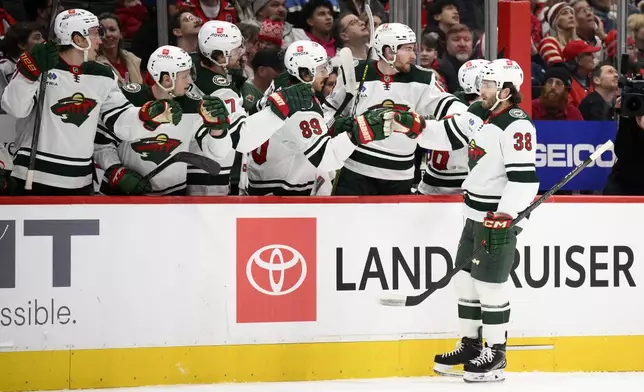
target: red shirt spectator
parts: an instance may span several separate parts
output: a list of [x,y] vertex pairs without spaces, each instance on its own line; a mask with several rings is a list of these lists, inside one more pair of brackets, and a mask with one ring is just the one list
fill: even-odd
[[217,20],[224,21],[235,24],[238,22],[237,12],[234,5],[231,1],[227,0],[179,0],[177,3],[178,6],[188,8],[194,14],[199,17],[202,21],[204,23],[210,20]]
[[121,32],[124,38],[129,39],[133,37],[139,29],[146,19],[148,14],[147,9],[144,5],[142,5],[140,0],[119,0],[116,10],[116,14],[121,22]]
[[546,13],[546,17],[551,30],[550,36],[544,38],[539,45],[539,54],[545,61],[547,65],[552,65],[563,61],[562,55],[563,49],[568,42],[577,38],[575,28],[576,20],[575,20],[573,8],[566,3],[556,3],[549,7]]
[[583,118],[579,110],[569,102],[569,91],[571,87],[571,77],[567,71],[562,66],[555,66],[547,70],[545,74],[545,82],[542,87],[540,97],[532,101],[532,119],[537,120],[573,120],[582,121]]
[[570,92],[570,103],[577,108],[587,95],[587,94],[594,91],[592,85],[590,78],[590,74],[595,67],[595,59],[594,54],[600,51],[602,47],[589,45],[586,41],[580,39],[569,42],[564,49],[563,54],[563,59],[568,62],[574,62],[574,74],[572,75],[572,80]]

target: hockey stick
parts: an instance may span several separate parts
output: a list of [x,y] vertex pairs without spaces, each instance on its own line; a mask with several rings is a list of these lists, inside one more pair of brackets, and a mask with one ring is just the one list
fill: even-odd
[[343,101],[336,111],[333,117],[327,126],[331,128],[337,118],[340,117],[347,106],[358,92],[356,91],[357,87],[357,83],[355,75],[355,69],[352,52],[350,48],[345,47],[341,49],[338,55],[340,60],[341,65],[340,69],[344,83],[346,94]]
[[[36,158],[40,132],[41,128],[42,116],[45,98],[46,86],[48,78],[49,72],[45,72],[40,75],[41,76],[39,87],[38,101],[36,105],[36,114],[32,139],[30,158],[26,177],[25,186],[25,190],[32,190]],[[59,0],[53,0],[51,5],[49,27],[47,41],[54,39],[54,24],[56,16],[55,12],[58,8]]]
[[[419,304],[440,288],[446,286],[455,275],[472,261],[475,257],[486,246],[484,242],[476,248],[472,254],[455,267],[444,277],[437,282],[430,285],[428,289],[419,295],[412,296],[396,295],[389,295],[380,299],[380,304],[387,306],[415,306]],[[540,205],[565,185],[585,168],[593,162],[607,150],[613,146],[613,142],[609,140],[599,148],[577,167],[527,208],[519,214],[509,227],[512,227],[525,218]]]
[[158,174],[172,164],[179,162],[183,162],[196,167],[205,171],[211,175],[216,175],[220,172],[221,168],[220,164],[211,159],[201,155],[185,151],[181,151],[167,159],[147,174],[144,178],[145,180],[149,181]]
[[367,3],[365,6],[365,12],[367,13],[369,26],[370,36],[370,41],[369,48],[367,52],[367,57],[364,70],[356,94],[351,113],[351,116],[354,118],[356,113],[358,104],[360,99],[360,93],[363,89],[366,78],[369,65],[374,47],[375,46],[374,41],[374,20],[372,12],[370,7]]

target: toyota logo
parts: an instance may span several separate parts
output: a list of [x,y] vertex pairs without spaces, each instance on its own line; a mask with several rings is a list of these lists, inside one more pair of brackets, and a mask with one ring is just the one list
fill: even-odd
[[[256,290],[266,295],[277,296],[286,295],[294,291],[300,287],[306,278],[307,268],[304,258],[300,252],[289,246],[285,245],[273,244],[258,249],[248,260],[246,271],[248,281]],[[269,291],[259,285],[253,276],[252,268],[253,263],[269,273],[270,289]],[[296,266],[299,263],[301,263],[301,270],[300,277],[294,285],[284,290],[284,285],[285,271]],[[270,254],[268,260],[263,259],[267,254]],[[278,278],[276,281],[276,274]]]

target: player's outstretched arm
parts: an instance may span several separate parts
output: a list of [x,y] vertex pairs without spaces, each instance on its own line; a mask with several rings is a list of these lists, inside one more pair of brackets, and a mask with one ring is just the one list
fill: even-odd
[[435,120],[426,120],[417,113],[409,112],[399,112],[395,114],[393,121],[393,132],[397,132],[402,133],[413,139],[416,139],[420,147],[430,149],[445,151],[456,151],[468,145],[470,137],[469,120],[476,121],[475,118],[466,112],[460,115],[456,115],[439,121]]

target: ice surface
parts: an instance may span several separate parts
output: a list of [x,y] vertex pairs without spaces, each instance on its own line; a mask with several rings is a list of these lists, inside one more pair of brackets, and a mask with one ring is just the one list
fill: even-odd
[[506,373],[507,377],[504,382],[492,383],[468,384],[457,378],[435,377],[377,379],[303,382],[224,384],[150,387],[134,388],[120,388],[117,392],[353,392],[358,391],[381,392],[430,392],[434,391],[457,392],[465,391],[470,392],[502,391],[523,392],[590,392],[595,391],[632,392],[644,392],[644,372],[639,373],[534,373]]

